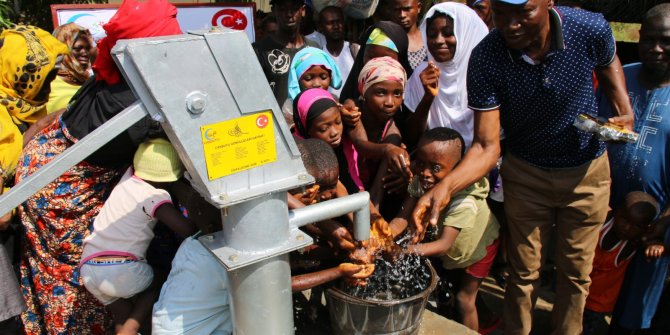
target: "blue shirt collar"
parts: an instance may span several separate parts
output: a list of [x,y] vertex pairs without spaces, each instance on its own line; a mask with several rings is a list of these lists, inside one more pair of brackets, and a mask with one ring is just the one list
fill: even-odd
[[[563,19],[560,13],[556,7],[553,7],[549,12],[550,26],[551,42],[550,49],[547,55],[548,58],[555,53],[566,49],[565,41],[563,31]],[[527,56],[523,51],[510,49],[508,47],[507,51],[512,61],[518,60],[522,60],[532,65],[540,64]]]

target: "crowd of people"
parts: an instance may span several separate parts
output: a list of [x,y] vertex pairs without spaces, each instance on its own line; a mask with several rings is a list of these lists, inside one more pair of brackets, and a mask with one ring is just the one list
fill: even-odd
[[[437,309],[483,335],[501,326],[506,334],[531,334],[532,315],[545,262],[553,261],[555,290],[551,324],[552,334],[594,334],[608,315],[610,334],[663,334],[668,332],[668,276],[670,236],[670,185],[665,168],[670,121],[664,114],[670,100],[670,4],[655,5],[643,17],[638,47],[641,63],[621,65],[611,28],[601,14],[556,4],[551,0],[476,0],[434,3],[420,19],[423,1],[415,0],[380,0],[373,21],[356,41],[346,41],[344,10],[330,5],[315,13],[317,31],[302,35],[307,5],[301,0],[271,0],[272,13],[260,22],[253,48],[278,105],[296,140],[306,169],[315,179],[315,185],[287,192],[288,207],[292,209],[363,191],[370,191],[374,237],[411,241],[393,252],[429,257],[444,281],[454,281],[454,310]],[[2,241],[15,229],[16,261],[0,246],[0,330],[29,334],[230,334],[233,330],[226,272],[217,259],[198,242],[196,237],[222,229],[220,211],[205,201],[182,176],[185,168],[158,122],[146,117],[29,198],[15,210],[0,217]],[[0,37],[0,195],[19,183],[137,100],[109,53],[117,40],[181,34],[175,7],[165,0],[125,0],[104,28],[107,36],[96,42],[86,29],[72,23],[58,27],[52,34],[30,25],[4,29]],[[317,243],[290,255],[293,293],[341,280],[361,286],[375,272],[371,253],[361,253],[362,247],[385,249],[380,241],[362,243],[351,238],[352,214],[302,227]],[[478,298],[479,288],[495,264],[503,264],[505,297],[502,316],[491,314]],[[578,129],[573,124],[581,113],[600,118],[621,130],[640,134],[636,142],[602,141],[597,134]]]

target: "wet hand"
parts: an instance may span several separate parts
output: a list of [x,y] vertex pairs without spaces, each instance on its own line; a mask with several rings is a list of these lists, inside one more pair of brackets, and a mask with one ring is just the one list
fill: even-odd
[[417,243],[422,240],[425,234],[428,224],[437,225],[440,213],[441,210],[449,203],[451,194],[450,193],[447,186],[440,183],[438,183],[430,190],[419,199],[412,213],[412,224],[414,228],[414,235],[412,239],[413,244]]
[[329,233],[328,238],[332,245],[342,250],[352,251],[356,248],[353,238],[349,232],[345,227],[340,226]]
[[349,255],[349,259],[354,262],[356,263],[365,264],[372,264],[374,261],[375,256],[374,253],[370,252],[370,250],[368,250],[368,246],[363,246],[365,247],[360,247],[352,251]]
[[439,80],[440,70],[436,67],[432,61],[429,61],[428,65],[420,74],[420,79],[423,86],[425,94],[427,94],[433,97],[436,97],[439,91]]
[[344,277],[356,279],[363,279],[367,278],[372,275],[375,269],[374,264],[361,264],[345,263],[341,263],[338,267]]

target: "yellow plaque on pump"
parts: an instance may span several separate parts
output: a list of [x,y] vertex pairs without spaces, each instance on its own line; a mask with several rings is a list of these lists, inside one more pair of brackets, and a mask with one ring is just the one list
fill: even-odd
[[258,113],[209,125],[201,126],[201,134],[207,170],[209,181],[219,178],[276,161],[277,157],[274,133],[274,125],[271,110]]

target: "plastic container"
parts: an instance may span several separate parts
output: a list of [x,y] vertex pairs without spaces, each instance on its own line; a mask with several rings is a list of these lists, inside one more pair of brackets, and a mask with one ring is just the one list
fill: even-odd
[[387,334],[402,335],[418,334],[423,312],[428,299],[438,282],[438,276],[429,261],[425,259],[423,263],[428,267],[431,275],[430,285],[420,293],[405,299],[382,301],[365,300],[348,294],[336,288],[328,288],[326,294],[333,334],[342,335],[376,334],[381,335]]

